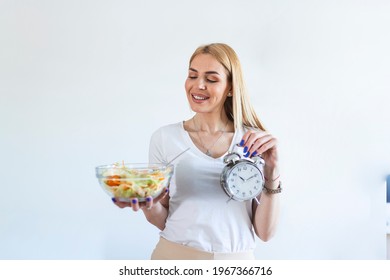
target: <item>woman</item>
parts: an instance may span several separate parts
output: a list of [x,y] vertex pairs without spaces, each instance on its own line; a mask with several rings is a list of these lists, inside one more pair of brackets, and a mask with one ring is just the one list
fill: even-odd
[[[265,130],[248,101],[248,96],[244,84],[240,63],[234,50],[226,44],[216,43],[199,47],[190,58],[188,77],[185,83],[185,88],[189,104],[195,115],[189,120],[165,126],[156,131],[151,138],[149,156],[150,162],[168,162],[183,151],[189,150],[175,160],[175,175],[171,181],[169,194],[155,199],[148,198],[146,203],[142,204],[135,199],[130,203],[114,202],[120,207],[132,207],[134,211],[142,209],[147,220],[161,230],[160,239],[152,255],[152,259],[254,259],[253,251],[255,247],[255,234],[263,241],[269,240],[274,234],[278,219],[280,186],[278,165],[277,140]],[[224,166],[223,158],[226,153],[233,150],[240,153],[245,157],[261,155],[265,162],[264,171],[265,189],[258,198],[259,204],[254,201],[241,202],[229,200],[220,185],[219,177]]]

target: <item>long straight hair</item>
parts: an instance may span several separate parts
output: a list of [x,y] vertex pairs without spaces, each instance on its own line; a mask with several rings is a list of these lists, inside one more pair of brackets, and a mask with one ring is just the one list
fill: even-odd
[[232,97],[227,97],[224,104],[224,108],[228,118],[233,121],[235,129],[239,129],[245,126],[258,129],[265,130],[264,126],[258,117],[255,111],[249,101],[249,97],[243,77],[241,64],[235,51],[231,47],[226,44],[220,43],[213,43],[198,47],[192,55],[189,62],[190,64],[195,57],[200,54],[211,54],[218,62],[222,64],[227,71],[227,75],[232,87]]

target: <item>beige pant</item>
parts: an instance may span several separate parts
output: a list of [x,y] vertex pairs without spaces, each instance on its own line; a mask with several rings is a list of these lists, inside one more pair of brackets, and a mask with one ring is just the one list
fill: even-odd
[[161,237],[155,248],[150,259],[155,260],[255,260],[253,250],[234,253],[218,253],[208,252],[193,248],[183,245],[172,242]]

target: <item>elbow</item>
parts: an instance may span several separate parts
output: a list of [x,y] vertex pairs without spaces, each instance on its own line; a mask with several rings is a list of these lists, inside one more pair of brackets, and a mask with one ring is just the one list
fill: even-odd
[[148,217],[147,215],[146,219],[149,223],[155,226],[160,230],[163,231],[165,227],[165,222],[166,221],[162,222],[159,220],[152,217]]
[[274,237],[275,233],[274,231],[256,231],[256,234],[259,238],[261,240],[264,242],[268,242],[269,241]]
[[267,242],[270,241],[273,237],[273,235],[260,235],[258,236],[263,242]]

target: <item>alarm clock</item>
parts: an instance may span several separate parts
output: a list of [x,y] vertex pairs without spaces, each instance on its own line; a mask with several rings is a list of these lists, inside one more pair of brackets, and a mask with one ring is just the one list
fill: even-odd
[[220,178],[220,182],[223,189],[230,199],[243,202],[254,199],[259,203],[257,196],[262,192],[264,185],[264,178],[263,171],[264,161],[259,155],[251,158],[242,158],[237,152],[231,152],[225,156],[223,160],[226,165],[223,169]]

